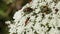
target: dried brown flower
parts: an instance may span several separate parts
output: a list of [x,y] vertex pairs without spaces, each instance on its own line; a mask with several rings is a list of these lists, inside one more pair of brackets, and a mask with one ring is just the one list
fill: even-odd
[[33,11],[33,9],[29,7],[25,8],[24,11],[25,13],[29,13]]
[[31,17],[28,17],[25,22],[25,26],[26,26],[30,18]]
[[41,9],[41,13],[43,13],[48,14],[52,12],[52,10],[47,6],[42,6]]

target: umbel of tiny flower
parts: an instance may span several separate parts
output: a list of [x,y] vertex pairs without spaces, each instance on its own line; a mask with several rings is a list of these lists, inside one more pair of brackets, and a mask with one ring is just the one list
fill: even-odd
[[[22,9],[16,12],[13,17],[14,20],[11,22],[12,21],[7,21],[6,24],[8,24],[9,32],[9,34],[60,34],[60,1],[57,3],[53,1],[55,0],[32,0],[31,2],[26,4],[26,5],[22,7]],[[55,7],[55,8],[54,9],[54,7]]]

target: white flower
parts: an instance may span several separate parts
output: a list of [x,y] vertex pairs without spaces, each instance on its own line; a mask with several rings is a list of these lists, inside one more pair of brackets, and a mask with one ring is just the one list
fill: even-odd
[[18,27],[17,28],[17,34],[22,34],[20,33],[24,32],[24,26],[20,26]]
[[39,13],[40,12],[40,8],[37,8],[35,11],[35,13]]
[[13,20],[14,18],[16,22],[17,21],[21,19],[24,14],[23,13],[20,9],[19,12],[16,12],[13,18]]
[[52,28],[51,29],[49,32],[49,34],[60,34],[60,32],[55,28],[56,29]]
[[[58,3],[57,2],[55,6],[55,2],[54,4],[53,0],[44,0],[46,1],[42,0],[32,0],[31,3],[27,3],[26,5],[22,7],[22,9],[16,12],[13,17],[13,19],[14,19],[12,24],[10,21],[7,21],[4,23],[8,24],[9,31],[10,33],[9,34],[17,33],[18,34],[60,34],[60,30],[58,30],[58,27],[60,27],[60,0]],[[47,4],[48,8],[47,7],[43,7],[49,9],[49,8],[53,11],[51,13],[47,14],[48,12],[50,10],[47,10],[43,12],[40,11],[42,11],[40,7],[43,6],[41,7],[46,6]],[[30,12],[32,13],[26,14],[25,15],[24,9],[28,7],[33,9],[34,10]],[[58,10],[56,14],[54,13],[57,11],[55,11],[56,7]],[[54,6],[55,8],[53,8]],[[42,15],[43,13],[44,15]],[[43,8],[42,7],[42,9],[43,9]],[[27,12],[28,12],[28,11],[27,10]],[[28,19],[28,17],[29,17],[29,18]],[[42,19],[42,17],[43,17],[43,18]],[[46,14],[45,14],[45,13],[46,13]]]
[[50,3],[54,0],[46,0],[46,2]]
[[35,16],[31,16],[30,19],[32,21],[34,21],[35,20]]
[[11,24],[11,22],[9,21],[4,22],[7,24]]
[[33,28],[37,31],[41,29],[41,27],[39,23],[36,23],[34,27]]
[[58,5],[57,3],[56,8],[58,8],[60,11],[60,2],[58,2]]

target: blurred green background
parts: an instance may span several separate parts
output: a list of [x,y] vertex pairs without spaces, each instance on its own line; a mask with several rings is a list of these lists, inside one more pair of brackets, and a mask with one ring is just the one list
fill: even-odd
[[5,24],[5,21],[9,20],[12,21],[13,19],[12,18],[14,14],[16,11],[21,9],[22,7],[23,6],[27,3],[31,1],[32,0],[0,0],[0,34],[8,34],[9,33],[8,30],[7,24]]
[[8,5],[14,1],[12,0],[0,0],[0,34],[8,34],[9,32],[8,31],[7,24],[5,24],[5,20],[6,21],[11,19],[9,14],[5,12],[8,10]]

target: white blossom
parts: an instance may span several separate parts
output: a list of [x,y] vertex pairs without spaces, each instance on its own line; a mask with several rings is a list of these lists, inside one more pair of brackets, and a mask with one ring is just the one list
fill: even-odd
[[[58,29],[58,26],[60,28],[60,1],[58,3],[55,3],[53,0],[46,0],[44,1],[44,0],[32,0],[30,3],[27,3],[26,5],[22,7],[22,9],[21,10],[19,10],[14,15],[13,17],[14,20],[13,20],[13,23],[11,21],[6,21],[5,23],[8,24],[9,31],[10,33],[9,34],[17,33],[16,34],[60,34],[60,30]],[[27,11],[27,14],[26,14],[26,11],[24,12],[24,9],[29,8],[32,9],[32,11],[31,10],[30,11]],[[42,9],[41,7],[43,7]],[[56,11],[55,9],[57,9]],[[45,11],[43,11],[44,9]],[[52,9],[50,10],[50,9]],[[46,8],[47,8],[47,9]],[[46,9],[46,10],[45,9]]]

